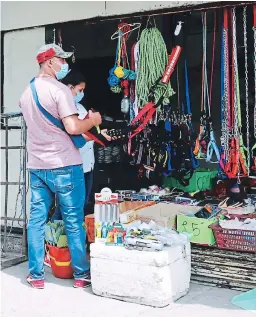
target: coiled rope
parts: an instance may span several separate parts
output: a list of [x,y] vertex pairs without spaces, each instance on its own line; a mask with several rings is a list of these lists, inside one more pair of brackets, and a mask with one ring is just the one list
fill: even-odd
[[[148,97],[149,91],[152,86],[159,78],[163,76],[166,67],[168,63],[168,55],[165,43],[163,37],[158,29],[153,27],[154,28],[148,28],[142,31],[140,39],[140,44],[139,59],[137,79],[136,86],[136,93],[138,97],[138,107],[142,109],[144,105],[149,102]],[[169,104],[169,99],[174,93],[174,92],[169,83],[166,91],[166,84],[159,84],[156,89],[154,95],[155,101],[156,103],[165,91],[165,97],[162,104],[166,105]]]

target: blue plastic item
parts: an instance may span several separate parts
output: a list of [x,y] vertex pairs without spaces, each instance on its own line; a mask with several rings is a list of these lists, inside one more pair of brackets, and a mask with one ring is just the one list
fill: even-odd
[[252,312],[256,313],[256,288],[252,290],[241,294],[234,297],[231,302],[232,302],[232,304],[249,311],[254,311]]

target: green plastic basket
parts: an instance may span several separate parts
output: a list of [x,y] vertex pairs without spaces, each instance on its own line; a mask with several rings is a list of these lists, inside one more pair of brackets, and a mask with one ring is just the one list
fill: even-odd
[[191,193],[199,191],[210,190],[212,189],[212,180],[218,175],[218,171],[216,170],[210,170],[202,168],[198,168],[194,173],[190,180],[189,181],[189,185],[187,186],[182,186],[178,180],[172,177],[164,177],[164,187],[172,188],[176,188],[181,190],[185,192]]

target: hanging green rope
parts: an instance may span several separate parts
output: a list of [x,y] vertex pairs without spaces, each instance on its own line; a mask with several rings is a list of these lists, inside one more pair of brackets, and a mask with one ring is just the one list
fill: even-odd
[[[149,91],[151,87],[159,78],[163,76],[166,67],[168,63],[168,55],[165,43],[163,38],[160,32],[157,28],[150,28],[142,31],[141,36],[139,41],[140,45],[139,57],[138,72],[137,80],[136,85],[136,93],[138,97],[138,107],[141,108],[148,102],[148,97]],[[154,94],[155,102],[157,102],[166,89],[166,85],[159,84]],[[165,94],[163,104],[169,104],[169,99],[174,93],[173,89],[172,89],[170,84],[168,84],[168,88]]]

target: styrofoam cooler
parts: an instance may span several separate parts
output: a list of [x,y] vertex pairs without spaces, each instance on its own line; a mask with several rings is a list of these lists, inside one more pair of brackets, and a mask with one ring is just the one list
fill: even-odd
[[128,250],[123,247],[109,246],[99,243],[95,243],[91,245],[91,268],[92,288],[93,292],[97,295],[155,307],[164,307],[177,300],[188,293],[191,273],[191,253],[190,242],[185,245],[179,245],[171,247],[165,247],[163,251],[156,252]]

